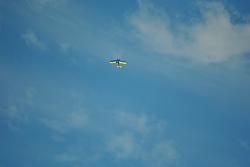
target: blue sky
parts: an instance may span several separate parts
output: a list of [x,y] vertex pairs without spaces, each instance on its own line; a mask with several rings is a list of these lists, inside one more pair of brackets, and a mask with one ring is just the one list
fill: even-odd
[[[250,163],[250,68],[250,12],[249,3],[242,0],[200,1],[166,0],[128,0],[124,1],[110,0],[101,2],[96,0],[26,0],[20,1],[0,1],[0,133],[0,167],[25,166],[55,166],[76,167],[80,166],[157,167],[169,166],[174,167],[248,167]],[[127,60],[128,64],[123,69],[118,69],[107,62],[115,57]]]

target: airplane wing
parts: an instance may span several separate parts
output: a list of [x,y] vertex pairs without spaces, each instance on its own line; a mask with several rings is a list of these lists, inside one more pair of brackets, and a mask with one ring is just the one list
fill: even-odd
[[114,60],[109,61],[110,64],[116,64],[116,61]]
[[119,64],[120,64],[124,65],[128,63],[125,61],[120,61]]

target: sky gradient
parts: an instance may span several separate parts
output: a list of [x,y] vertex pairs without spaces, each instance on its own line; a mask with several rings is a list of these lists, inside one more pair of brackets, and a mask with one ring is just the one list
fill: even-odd
[[[84,166],[101,167],[105,166],[130,167],[249,167],[250,163],[250,13],[250,3],[242,0],[199,1],[169,0],[109,0],[105,1],[91,0],[11,0],[1,0],[0,6],[0,167],[56,167],[77,167]],[[120,70],[107,62],[116,58],[124,59],[129,63]]]

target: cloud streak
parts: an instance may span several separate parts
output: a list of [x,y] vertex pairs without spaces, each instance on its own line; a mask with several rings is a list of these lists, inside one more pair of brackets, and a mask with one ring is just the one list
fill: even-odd
[[34,98],[35,90],[32,88],[26,88],[20,93],[22,94],[16,94],[13,96],[7,96],[5,100],[6,102],[5,104],[1,104],[0,109],[0,114],[8,124],[9,127],[13,129],[19,129],[19,124],[21,124],[29,122],[30,118],[32,117],[32,113],[34,112],[33,108],[34,102]]
[[161,133],[165,130],[165,123],[161,121],[156,122],[156,121],[151,119],[146,115],[135,114],[128,112],[119,112],[115,117],[114,121],[117,127],[119,127],[119,132],[115,132],[111,134],[106,143],[107,145],[107,149],[117,158],[121,160],[136,160],[145,164],[156,166],[160,166],[173,163],[177,160],[180,156],[173,141]]
[[[26,3],[20,3],[19,6],[15,6],[16,10],[18,14],[34,31],[39,32],[39,34],[43,34],[46,41],[50,41],[50,43],[45,45],[49,48],[49,45],[52,44],[58,48],[61,52],[65,53],[69,50],[73,50],[77,56],[82,55],[88,53],[88,55],[100,56],[105,57],[104,53],[111,53],[115,45],[112,38],[114,31],[113,25],[108,25],[102,15],[98,15],[94,12],[89,10],[87,4],[81,2],[80,5],[77,2],[65,0],[26,0]],[[43,48],[44,43],[42,44],[41,40],[33,33],[27,33],[25,36],[26,43],[30,45],[31,43],[40,48]],[[106,32],[103,31],[104,26]],[[87,58],[91,58],[90,56]]]
[[79,112],[74,112],[70,113],[70,112],[67,113],[62,115],[55,118],[41,118],[41,122],[50,129],[59,134],[66,134],[71,131],[75,129],[76,129],[80,130],[85,128],[87,126],[88,118],[87,114],[83,111]]
[[47,47],[43,41],[42,43],[42,40],[38,38],[36,34],[34,32],[30,31],[27,32],[22,35],[22,37],[25,41],[28,46],[32,46],[42,50],[46,50],[47,48]]
[[[238,57],[250,52],[250,48],[248,44],[250,41],[250,24],[246,23],[236,24],[231,21],[231,13],[220,3],[205,3],[198,6],[200,8],[201,20],[197,22],[188,24],[176,24],[174,20],[167,15],[164,11],[159,11],[150,3],[143,1],[139,1],[139,9],[131,16],[130,21],[131,25],[134,29],[139,39],[151,50],[165,56],[173,56],[191,60],[202,64],[219,63],[224,62],[233,58]],[[175,29],[171,28],[173,24],[176,28]]]

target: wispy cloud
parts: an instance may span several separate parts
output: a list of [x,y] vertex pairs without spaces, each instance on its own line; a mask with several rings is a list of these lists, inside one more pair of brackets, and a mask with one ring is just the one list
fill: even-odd
[[15,97],[9,96],[6,98],[11,98],[11,100],[6,99],[6,103],[4,104],[0,104],[3,106],[0,106],[0,113],[3,118],[7,121],[9,126],[14,129],[19,129],[19,124],[26,123],[28,122],[33,111],[32,107],[33,107],[34,102],[32,101],[34,100],[33,97],[35,93],[34,89],[32,88],[26,88],[21,94],[15,95]]
[[42,50],[46,50],[47,48],[47,47],[43,41],[42,43],[42,40],[38,38],[36,34],[34,32],[30,31],[27,32],[22,35],[22,37],[25,41],[28,46],[32,46]]
[[170,162],[175,161],[179,158],[180,154],[177,151],[174,144],[172,142],[168,141],[164,141],[159,143],[158,143],[153,147],[151,152],[150,155],[145,157],[147,161],[148,161],[153,164],[159,165],[166,164]]
[[108,149],[118,157],[121,158],[129,158],[133,157],[136,158],[138,153],[138,144],[134,138],[134,137],[131,133],[127,132],[117,135],[113,135],[111,140],[112,141],[108,142]]
[[[70,49],[82,54],[88,52],[92,55],[105,56],[103,52],[113,52],[108,49],[113,48],[114,42],[112,41],[112,37],[114,33],[114,29],[110,30],[113,26],[106,25],[106,22],[101,18],[103,15],[98,16],[93,12],[86,7],[84,3],[80,2],[81,6],[75,1],[61,0],[26,0],[26,3],[23,3],[16,7],[20,17],[26,21],[29,26],[36,32],[43,34],[45,39],[47,39],[56,46],[60,51],[64,52]],[[43,46],[41,39],[39,39],[37,35],[33,33],[28,33],[27,38],[38,46]],[[103,32],[103,25],[110,28],[106,28]]]
[[[63,95],[63,100],[56,95],[50,95],[53,97],[53,101],[47,102],[47,99],[42,99],[45,97],[41,97],[42,103],[43,104],[37,104],[43,109],[45,114],[41,115],[39,119],[40,123],[44,125],[46,127],[51,130],[52,134],[52,137],[58,138],[59,137],[60,138],[69,133],[73,131],[76,131],[81,132],[88,127],[89,121],[90,121],[90,117],[87,111],[87,110],[83,104],[83,100],[84,98],[82,94],[77,93],[74,91],[67,91],[61,90],[60,94],[61,92]],[[57,99],[57,98],[60,100],[54,100],[54,98]]]
[[76,130],[81,131],[88,125],[89,118],[88,114],[82,104],[82,95],[80,96],[76,93],[69,91],[65,91],[59,92],[66,96],[60,99],[57,93],[50,93],[48,101],[48,96],[44,93],[44,89],[50,89],[45,86],[39,88],[35,87],[30,87],[26,88],[21,86],[17,88],[14,88],[18,90],[14,92],[7,90],[4,101],[0,107],[0,116],[12,127],[20,128],[25,123],[32,123],[33,121],[41,123],[45,127],[49,129],[53,132],[51,136],[59,139],[61,135],[65,135],[69,132]]
[[[4,118],[14,122],[20,122],[19,119],[27,119],[27,122],[46,132],[55,142],[66,143],[73,149],[67,152],[67,148],[62,148],[62,154],[56,154],[53,160],[63,162],[84,163],[86,157],[91,157],[87,160],[92,162],[99,158],[105,157],[107,153],[117,160],[125,161],[130,160],[134,160],[140,163],[149,164],[152,166],[162,166],[171,163],[175,163],[179,157],[179,153],[173,140],[165,134],[166,130],[166,122],[144,113],[140,114],[126,111],[111,111],[107,108],[102,108],[103,113],[97,109],[96,102],[88,101],[83,94],[82,88],[69,88],[65,89],[64,83],[60,83],[58,87],[58,81],[55,85],[49,82],[43,85],[26,89],[21,86],[18,87],[18,92],[7,92],[8,96],[6,104],[6,108],[0,112],[5,114]],[[79,147],[79,141],[86,140],[86,145],[93,144],[94,146],[89,146],[91,151],[85,149],[85,147]],[[89,108],[83,104],[88,103]]]
[[26,4],[27,2],[30,6],[31,7],[37,9],[41,9],[45,7],[49,7],[47,6],[52,5],[56,6],[66,2],[68,0],[26,0]]
[[[198,20],[194,22],[184,23],[176,21],[176,18],[172,18],[164,9],[153,5],[153,1],[147,0],[142,0],[138,1],[139,6],[137,10],[126,14],[129,16],[129,22],[125,22],[126,19],[115,22],[103,23],[100,15],[96,15],[90,11],[83,5],[79,8],[75,2],[64,0],[27,0],[25,4],[21,4],[22,8],[16,9],[20,14],[36,32],[40,32],[49,40],[55,42],[60,50],[64,52],[69,49],[73,49],[80,52],[89,52],[93,55],[112,55],[116,53],[124,52],[124,54],[133,54],[132,45],[134,45],[135,38],[140,40],[144,45],[138,49],[144,50],[146,47],[148,51],[158,53],[159,58],[173,57],[182,60],[191,60],[202,64],[219,63],[241,57],[245,54],[250,52],[249,46],[247,45],[250,41],[250,26],[249,22],[235,23],[231,20],[233,13],[225,8],[222,3],[212,3],[202,2],[196,7],[200,10],[199,15],[189,19]],[[28,32],[25,36],[27,43],[31,43],[40,48],[47,48],[41,40],[34,32]],[[106,26],[105,32],[100,28],[100,23]],[[123,44],[130,44],[130,47]],[[132,59],[134,56],[127,56]],[[132,30],[133,34],[129,34]]]
[[56,161],[65,162],[76,162],[81,161],[79,160],[83,157],[79,157],[79,154],[75,155],[77,154],[69,152],[65,152],[63,153],[62,153],[55,155],[55,159]]
[[137,132],[140,134],[146,134],[150,131],[150,127],[148,125],[149,121],[147,117],[144,115],[138,115],[138,116],[128,112],[120,112],[117,114],[117,118],[119,122],[119,124]]
[[[231,13],[220,3],[202,3],[199,6],[201,15],[199,21],[193,23],[187,24],[176,23],[173,19],[169,17],[167,13],[159,10],[147,1],[139,1],[139,9],[130,17],[130,22],[140,40],[150,49],[157,53],[163,54],[165,56],[174,56],[195,61],[196,62],[208,64],[209,63],[219,63],[224,62],[233,58],[238,57],[250,52],[250,48],[248,44],[250,41],[250,24],[246,23],[236,24],[231,21]],[[175,29],[171,28],[174,23]]]
[[41,118],[40,121],[47,127],[60,135],[66,134],[67,133],[75,129],[80,129],[80,130],[85,128],[88,122],[88,117],[86,113],[84,111],[74,112],[70,111],[72,112],[64,113],[61,115],[54,118]]
[[247,151],[250,151],[250,145],[248,141],[246,140],[242,140],[242,138],[239,142],[241,147]]
[[23,115],[22,111],[20,109],[17,104],[14,104],[10,105],[6,107],[2,107],[0,110],[1,114],[9,120],[11,121],[15,120],[16,121],[21,121],[23,122],[24,120],[24,123],[27,119],[26,115]]
[[110,152],[116,157],[123,160],[137,160],[144,163],[156,166],[160,166],[175,162],[179,158],[180,154],[179,154],[173,141],[161,133],[165,130],[165,124],[161,121],[157,122],[154,120],[150,119],[145,115],[139,115],[127,112],[121,112],[116,115],[115,120],[116,127],[119,127],[119,132],[114,133],[109,136],[107,143],[107,147]]

